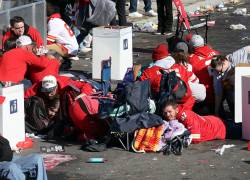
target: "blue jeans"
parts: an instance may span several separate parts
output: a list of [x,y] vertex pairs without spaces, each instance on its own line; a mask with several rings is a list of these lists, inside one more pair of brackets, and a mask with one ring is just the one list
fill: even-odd
[[43,159],[40,155],[36,154],[32,154],[27,156],[21,157],[13,157],[13,160],[9,162],[3,161],[5,162],[0,162],[0,179],[22,180],[28,179],[47,180],[47,176],[45,168],[43,161]]
[[[129,12],[132,13],[137,11],[137,1],[139,0],[130,0],[130,5]],[[151,4],[152,4],[151,0],[143,0],[144,2],[144,6],[145,4],[144,8],[145,12],[147,12],[151,10],[152,10]]]

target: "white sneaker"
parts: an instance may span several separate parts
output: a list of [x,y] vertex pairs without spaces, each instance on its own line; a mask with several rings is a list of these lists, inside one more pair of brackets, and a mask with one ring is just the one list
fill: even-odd
[[147,16],[149,16],[154,17],[158,15],[157,13],[152,10],[151,10],[147,12],[145,12],[146,17]]
[[129,17],[139,18],[143,16],[143,15],[137,12],[132,12],[134,13],[129,13]]
[[82,47],[81,49],[80,47],[80,52],[85,53],[86,53],[92,50],[92,48],[86,47]]
[[80,60],[79,59],[79,57],[77,56],[73,56],[68,58],[71,60],[76,61]]

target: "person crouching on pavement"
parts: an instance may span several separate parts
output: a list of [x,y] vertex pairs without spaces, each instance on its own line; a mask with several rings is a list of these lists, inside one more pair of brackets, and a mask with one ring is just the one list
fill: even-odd
[[[40,55],[37,57],[42,57],[40,56],[44,57],[42,58],[48,60],[48,64],[46,68],[42,70],[38,68],[29,68],[27,74],[27,78],[33,83],[35,83],[41,81],[44,76],[48,75],[52,75],[57,76],[59,73],[60,61],[53,56],[52,55],[48,55],[48,56],[44,54],[44,55]],[[37,47],[35,43],[33,42],[29,36],[24,35],[22,36],[21,36],[17,39],[16,44],[17,47],[20,48],[26,49],[27,51],[31,52],[35,55],[37,55]]]
[[213,78],[214,82],[215,98],[215,114],[218,115],[221,109],[223,99],[227,99],[226,100],[228,104],[232,116],[234,113],[234,95],[235,88],[234,90],[235,84],[235,69],[231,62],[228,60],[226,56],[220,55],[221,56],[216,56],[212,59],[211,63],[211,67],[214,69]]
[[[79,81],[74,81],[68,77],[60,76],[47,75],[39,82],[34,84],[29,88],[25,92],[25,99],[26,131],[36,133],[47,134],[52,137],[70,136],[74,128],[79,129],[79,124],[75,123],[75,119],[71,118],[70,109],[74,108],[73,105],[78,95],[91,95],[94,91],[91,85],[87,83]],[[35,112],[41,112],[38,114]],[[79,110],[77,113],[80,114]]]
[[201,116],[197,114],[192,111],[181,109],[175,101],[169,101],[165,103],[165,107],[163,107],[163,111],[165,115],[165,118],[169,120],[174,119],[178,119],[179,122],[183,123],[186,128],[190,131],[192,140],[192,143],[198,143],[217,139],[224,140],[226,136],[226,128],[223,122],[220,118],[211,115],[207,116]]
[[153,66],[145,69],[142,73],[141,78],[140,76],[139,80],[144,80],[149,79],[152,91],[153,96],[156,100],[158,98],[157,97],[160,93],[160,88],[162,75],[161,70],[168,72],[175,71],[177,76],[183,81],[184,81],[187,88],[187,91],[185,95],[181,100],[183,107],[187,108],[187,109],[191,110],[195,102],[194,98],[192,96],[190,88],[188,84],[188,78],[187,74],[188,74],[187,70],[183,67],[181,67],[171,68],[175,65],[175,61],[173,57],[169,54],[168,50],[168,46],[165,44],[159,44],[154,50],[152,56],[152,58],[154,62]]

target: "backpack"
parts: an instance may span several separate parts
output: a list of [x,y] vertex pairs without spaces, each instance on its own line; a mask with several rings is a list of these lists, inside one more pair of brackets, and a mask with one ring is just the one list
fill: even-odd
[[181,104],[182,102],[183,96],[184,98],[187,92],[187,87],[186,83],[177,76],[175,71],[169,72],[169,73],[163,70],[161,70],[159,71],[163,74],[162,75],[160,83],[160,89],[157,99],[156,97],[157,105],[157,111],[159,114],[163,103],[168,100],[174,100],[178,103]]

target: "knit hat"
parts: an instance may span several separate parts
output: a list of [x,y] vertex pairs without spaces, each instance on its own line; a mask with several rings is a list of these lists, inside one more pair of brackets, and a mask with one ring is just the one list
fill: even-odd
[[165,44],[161,44],[159,45],[153,50],[152,57],[153,61],[161,60],[162,59],[168,56],[169,54],[168,50],[168,46]]
[[23,35],[19,37],[16,41],[16,46],[18,47],[32,44],[32,41],[30,37],[25,35]]
[[180,42],[176,44],[176,46],[175,51],[180,52],[188,53],[188,47],[186,43],[184,42]]
[[193,35],[191,39],[191,41],[190,41],[194,48],[195,47],[200,47],[204,46],[204,39],[199,35]]
[[51,75],[47,75],[49,76],[45,76],[42,80],[42,83],[41,92],[52,92],[57,86],[57,81],[55,77]]

